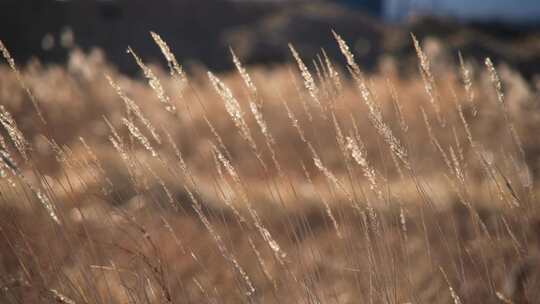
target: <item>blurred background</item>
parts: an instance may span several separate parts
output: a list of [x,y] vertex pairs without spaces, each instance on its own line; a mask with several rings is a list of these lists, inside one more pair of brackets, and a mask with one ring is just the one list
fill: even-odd
[[198,66],[215,70],[231,69],[227,48],[231,46],[247,64],[266,64],[279,63],[290,59],[287,44],[291,41],[306,58],[311,58],[323,47],[333,57],[339,56],[329,29],[334,29],[352,44],[360,62],[367,71],[376,68],[383,55],[398,58],[399,65],[406,67],[409,61],[415,62],[410,36],[411,31],[421,39],[429,36],[452,55],[460,51],[467,57],[482,59],[488,56],[497,61],[503,61],[518,69],[529,79],[537,72],[540,65],[540,3],[536,0],[483,0],[475,1],[453,0],[258,0],[68,0],[0,0],[0,37],[21,65],[36,56],[43,62],[65,62],[72,48],[79,48],[86,52],[98,47],[107,59],[125,73],[132,74],[137,72],[137,67],[125,53],[127,46],[131,46],[145,59],[152,62],[162,62],[159,51],[147,33],[151,30],[158,32],[170,45],[177,56],[188,68]]

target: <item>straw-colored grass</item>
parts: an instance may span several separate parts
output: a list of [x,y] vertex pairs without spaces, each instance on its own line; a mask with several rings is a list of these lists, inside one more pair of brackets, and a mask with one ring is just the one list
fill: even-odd
[[164,55],[169,72],[148,63],[129,47],[129,55],[142,70],[143,79],[132,79],[116,72],[97,51],[88,55],[74,50],[66,66],[43,66],[36,62],[18,68],[4,45],[0,45],[8,65],[0,65],[0,105],[2,177],[0,184],[0,303],[536,303],[538,296],[540,214],[536,205],[540,119],[537,90],[514,71],[489,59],[479,63],[460,57],[434,64],[413,35],[411,42],[419,57],[418,75],[400,75],[395,67],[384,64],[375,74],[365,74],[339,33],[333,33],[344,58],[339,62],[331,61],[323,50],[318,58],[305,58],[290,44],[291,64],[275,68],[245,66],[231,49],[231,59],[238,70],[223,74],[184,71],[166,43],[155,33],[150,34]]

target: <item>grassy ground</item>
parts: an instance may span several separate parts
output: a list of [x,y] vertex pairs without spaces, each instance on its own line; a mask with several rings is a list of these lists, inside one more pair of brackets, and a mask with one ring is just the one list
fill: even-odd
[[[128,53],[143,72],[140,79],[128,79],[106,63],[99,51],[86,55],[74,50],[66,66],[41,66],[37,61],[19,69],[8,65],[0,66],[0,113],[3,175],[0,184],[0,297],[3,303],[398,303],[536,303],[540,215],[536,204],[540,119],[537,88],[507,66],[473,62],[428,55],[418,43],[418,73],[402,75],[391,61],[383,62],[376,73],[365,76],[338,35],[336,46],[345,54],[342,62],[329,62],[322,53],[318,58],[303,58],[291,47],[291,65],[276,67],[245,67],[233,56],[239,72],[217,75],[203,71],[184,72],[158,36],[153,36],[170,67],[170,72],[146,64],[132,52]],[[2,51],[9,64],[9,53]]]

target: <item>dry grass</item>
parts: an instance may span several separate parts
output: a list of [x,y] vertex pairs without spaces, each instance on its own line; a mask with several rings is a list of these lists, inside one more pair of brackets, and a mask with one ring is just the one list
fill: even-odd
[[170,68],[170,73],[148,64],[130,48],[129,55],[142,70],[144,79],[134,81],[116,72],[97,51],[88,55],[75,51],[64,68],[33,63],[15,72],[15,64],[0,66],[0,87],[3,175],[0,185],[0,299],[6,303],[321,303],[535,303],[537,286],[540,211],[536,207],[540,121],[537,90],[508,67],[493,64],[443,59],[434,63],[416,41],[420,74],[400,76],[392,64],[383,64],[376,74],[365,75],[336,33],[337,45],[345,55],[342,63],[329,62],[324,53],[315,59],[302,58],[291,45],[293,65],[275,68],[245,67],[231,51],[238,72],[222,75],[195,71],[187,75],[163,40],[153,34]]

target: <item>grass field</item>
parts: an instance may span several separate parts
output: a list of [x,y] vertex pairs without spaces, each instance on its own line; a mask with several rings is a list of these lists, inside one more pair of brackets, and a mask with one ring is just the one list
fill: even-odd
[[508,66],[471,60],[454,54],[448,58],[433,56],[412,36],[410,45],[418,51],[418,73],[401,73],[391,59],[383,62],[374,74],[364,74],[344,41],[335,32],[336,46],[344,55],[340,62],[329,61],[323,50],[318,58],[304,58],[291,46],[291,64],[277,67],[243,66],[232,50],[230,55],[238,70],[221,75],[197,68],[186,73],[160,36],[152,34],[170,70],[147,64],[130,49],[127,54],[141,69],[141,78],[131,79],[117,72],[98,50],[88,54],[73,50],[66,66],[43,66],[38,61],[17,68],[3,43],[0,47],[6,64],[0,66],[1,179],[0,184],[0,303],[538,303],[540,227],[536,180],[540,167],[540,113],[537,87]]

